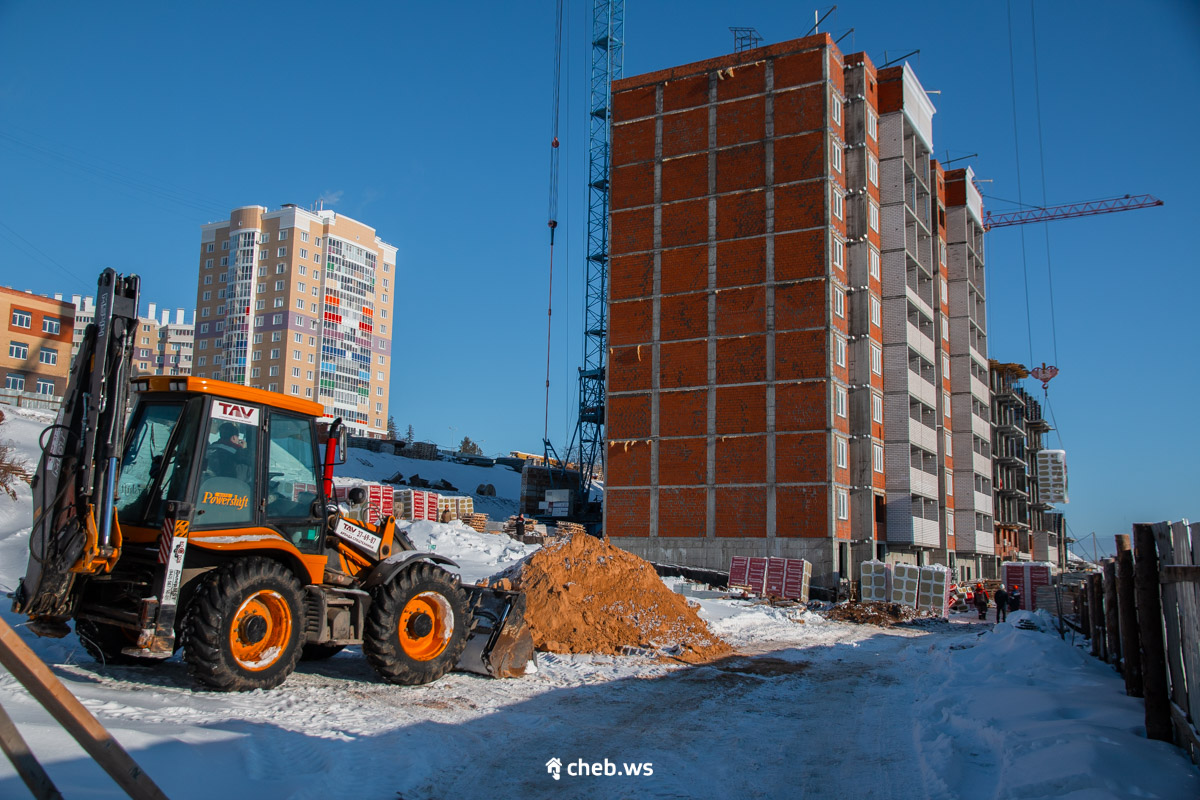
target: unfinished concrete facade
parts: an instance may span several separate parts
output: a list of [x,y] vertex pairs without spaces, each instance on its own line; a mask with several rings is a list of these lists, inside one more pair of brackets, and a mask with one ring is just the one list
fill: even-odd
[[854,565],[867,558],[955,565],[957,521],[983,504],[960,488],[960,466],[970,475],[972,415],[954,406],[955,368],[957,317],[977,318],[984,309],[960,310],[968,295],[952,291],[955,256],[966,264],[967,217],[981,213],[969,172],[944,170],[931,159],[933,107],[909,66],[878,71],[864,53],[843,56],[827,36],[819,35],[618,81],[614,93],[605,529],[618,545],[655,560],[724,569],[733,555],[792,556],[813,561],[816,586],[856,577]]
[[617,545],[653,559],[726,569],[733,554],[804,557],[814,564],[813,581],[821,585],[851,574],[849,370],[842,56],[825,34],[615,82],[614,93],[607,471],[605,528]]
[[983,217],[982,200],[970,168],[949,171],[946,175],[947,267],[950,325],[950,361],[953,443],[955,458],[955,554],[963,578],[992,577],[984,568],[987,559],[998,554],[994,538],[991,397],[988,366]]
[[889,552],[917,564],[944,561],[945,550],[939,486],[939,433],[948,410],[943,410],[939,353],[935,316],[940,315],[934,188],[931,166],[933,105],[908,64],[880,71],[880,158],[883,282],[883,334],[884,402],[887,467],[887,536]]

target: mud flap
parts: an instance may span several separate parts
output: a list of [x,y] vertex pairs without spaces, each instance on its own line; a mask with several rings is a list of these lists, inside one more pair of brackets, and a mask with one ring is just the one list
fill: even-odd
[[526,599],[523,593],[470,585],[464,585],[473,624],[467,644],[455,669],[498,678],[524,676],[528,662],[536,660],[532,636],[525,618]]
[[159,588],[157,610],[151,606],[142,615],[152,618],[152,623],[140,631],[137,647],[124,648],[122,652],[127,655],[154,658],[167,658],[174,654],[175,646],[175,626],[183,567],[187,546],[192,508],[188,503],[169,501],[159,539],[159,563],[164,565],[162,582]]

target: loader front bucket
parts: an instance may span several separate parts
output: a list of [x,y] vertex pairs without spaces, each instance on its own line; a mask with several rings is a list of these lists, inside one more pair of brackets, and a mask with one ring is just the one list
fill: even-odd
[[525,619],[526,600],[523,593],[470,585],[464,585],[472,618],[473,626],[466,646],[457,664],[457,669],[498,678],[523,676],[528,663],[536,660],[532,636]]

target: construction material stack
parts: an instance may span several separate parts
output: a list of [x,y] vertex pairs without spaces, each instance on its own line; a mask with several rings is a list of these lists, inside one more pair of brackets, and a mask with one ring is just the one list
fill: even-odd
[[1008,587],[1019,586],[1020,608],[1032,611],[1045,607],[1053,613],[1057,613],[1053,602],[1052,579],[1051,578],[1055,566],[1047,562],[1006,562],[1001,565],[1004,584]]
[[737,588],[775,600],[789,600],[805,603],[809,601],[812,564],[802,559],[735,556],[731,558],[728,584],[730,588]]
[[949,612],[949,596],[950,574],[946,567],[939,565],[927,565],[920,567],[920,582],[916,607],[918,612],[946,618]]
[[892,574],[892,581],[889,600],[891,602],[916,608],[918,600],[921,572],[921,568],[912,564],[897,563],[893,565]]
[[417,521],[420,520],[437,521],[439,509],[439,495],[433,492],[414,489],[399,489],[394,491],[394,508],[398,519]]
[[860,571],[861,579],[861,586],[860,595],[862,602],[888,602],[890,597],[892,573],[891,566],[880,561],[868,561],[862,563]]
[[474,530],[478,532],[484,532],[486,528],[488,520],[488,515],[481,513],[469,513],[462,518],[465,523]]

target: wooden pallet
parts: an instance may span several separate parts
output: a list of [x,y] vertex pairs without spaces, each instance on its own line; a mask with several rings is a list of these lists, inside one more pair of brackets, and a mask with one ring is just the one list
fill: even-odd
[[470,513],[462,516],[462,521],[474,530],[478,532],[484,532],[488,519],[488,515],[483,513]]

